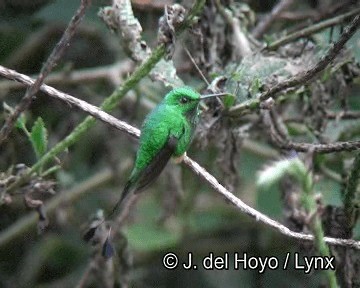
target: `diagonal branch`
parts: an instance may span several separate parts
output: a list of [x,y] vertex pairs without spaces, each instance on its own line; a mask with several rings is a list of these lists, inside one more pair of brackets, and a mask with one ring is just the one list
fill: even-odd
[[86,8],[90,5],[91,0],[82,0],[80,6],[72,18],[62,36],[60,40],[54,48],[52,52],[43,66],[37,79],[27,90],[24,97],[21,100],[19,104],[15,107],[14,112],[9,115],[0,131],[0,145],[5,140],[6,140],[21,113],[27,109],[30,105],[33,97],[39,90],[44,80],[55,66],[60,58],[68,47],[69,47],[69,43],[81,21],[85,13]]
[[[165,45],[161,44],[155,48],[149,57],[139,66],[135,70],[109,97],[104,100],[100,107],[103,111],[110,111],[115,108],[118,103],[126,94],[129,91],[143,78],[148,75],[155,66],[162,58],[165,54],[166,50]],[[8,187],[8,191],[12,191],[19,187],[29,179],[32,174],[49,162],[54,159],[54,157],[78,141],[84,133],[85,133],[96,124],[94,117],[88,116],[85,120],[78,125],[67,137],[58,143],[40,159],[31,167],[28,172],[23,175],[24,176],[10,186]],[[193,24],[196,17],[201,11],[205,3],[205,0],[197,0],[194,4],[186,16],[183,22],[179,26],[176,32],[177,35],[184,31],[188,27]]]
[[341,23],[345,20],[360,13],[360,8],[351,11],[344,14],[339,15],[332,18],[310,26],[303,29],[290,34],[286,36],[267,45],[266,49],[269,50],[275,50],[281,46],[296,40],[300,38],[304,38],[316,33],[329,27],[331,27]]
[[265,16],[263,20],[257,24],[257,25],[252,32],[253,37],[257,38],[261,38],[268,29],[271,26],[281,13],[292,5],[294,1],[292,0],[282,0],[277,3],[269,14]]
[[[54,98],[65,102],[71,106],[74,106],[87,113],[97,119],[121,131],[126,132],[132,136],[137,137],[139,132],[133,129],[133,127],[124,122],[120,121],[116,118],[107,113],[95,106],[90,104],[87,102],[60,91],[50,86],[43,84],[40,88],[40,90]],[[290,141],[287,137],[282,137],[285,135],[279,135],[277,144],[280,148],[288,150],[295,150],[299,152],[305,152],[313,150],[319,153],[329,153],[347,151],[354,151],[360,149],[360,141],[344,141],[325,144],[303,143],[298,143]],[[14,80],[27,86],[33,85],[34,80],[25,75],[4,67],[0,65],[0,75],[10,80]],[[268,124],[279,124],[271,122]]]
[[[264,214],[249,206],[242,201],[220,184],[215,177],[210,174],[202,167],[189,157],[185,157],[184,162],[192,171],[210,184],[212,188],[233,203],[238,210],[261,222],[284,235],[291,238],[308,241],[314,241],[313,235],[295,232],[291,230],[282,224],[272,219]],[[140,130],[132,126],[123,121],[119,120],[96,107],[86,102],[61,92],[53,88],[43,84],[41,88],[43,92],[50,93],[49,95],[55,98],[77,107],[85,112],[115,128],[132,136],[138,138],[140,135]],[[324,237],[325,242],[329,244],[343,246],[351,247],[356,249],[360,249],[360,242],[350,239],[343,239],[327,237]],[[5,70],[8,73],[15,71],[4,68],[0,66],[0,75],[3,75]],[[5,244],[13,235],[7,231]],[[24,227],[17,227],[16,232],[25,230]],[[57,200],[56,205],[52,204],[53,209],[61,202]],[[0,247],[2,244],[1,240],[3,235],[0,233]],[[27,85],[32,85],[29,82],[34,81],[28,79]],[[24,225],[29,225],[29,221],[24,221]],[[22,81],[18,77],[18,81]]]
[[[184,159],[184,163],[196,174],[209,183],[212,188],[222,195],[233,204],[234,204],[236,208],[240,210],[244,213],[258,221],[288,237],[300,240],[310,241],[314,241],[314,236],[310,234],[301,233],[292,231],[284,225],[274,220],[262,213],[244,203],[243,201],[238,198],[218,182],[216,178],[206,171],[206,170],[193,160],[186,156]],[[356,241],[351,239],[343,239],[328,237],[323,237],[326,243],[334,245],[351,247],[356,249],[360,249],[360,241]]]
[[[49,96],[62,101],[66,103],[71,107],[76,107],[97,119],[112,126],[121,131],[126,131],[132,136],[136,137],[140,134],[137,130],[133,130],[133,127],[129,125],[124,122],[119,122],[117,118],[114,117],[95,106],[88,103],[87,102],[60,91],[52,87],[45,84],[40,85],[40,90],[45,93]],[[14,80],[23,84],[29,86],[33,85],[34,80],[27,76],[10,69],[4,67],[0,65],[0,75],[8,79]]]
[[328,51],[314,66],[307,70],[303,71],[292,77],[286,80],[275,85],[266,91],[261,94],[258,98],[249,100],[245,102],[232,107],[229,110],[229,116],[236,116],[245,112],[245,111],[257,109],[260,107],[260,103],[272,97],[275,99],[279,93],[287,89],[296,87],[304,84],[309,81],[326,68],[339,53],[343,48],[345,44],[354,34],[360,26],[360,15],[357,15],[341,35],[338,41],[333,44]]

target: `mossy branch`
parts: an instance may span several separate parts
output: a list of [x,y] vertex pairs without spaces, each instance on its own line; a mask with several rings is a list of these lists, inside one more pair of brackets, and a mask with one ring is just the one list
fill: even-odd
[[[323,229],[321,219],[319,215],[318,208],[315,198],[313,187],[312,175],[309,171],[303,178],[302,183],[302,198],[303,204],[308,213],[312,219],[310,225],[312,231],[314,235],[314,243],[317,249],[321,256],[329,258],[331,257],[330,250],[324,239],[325,235]],[[325,273],[328,279],[329,287],[334,288],[338,287],[336,278],[335,271],[330,269],[326,269]]]

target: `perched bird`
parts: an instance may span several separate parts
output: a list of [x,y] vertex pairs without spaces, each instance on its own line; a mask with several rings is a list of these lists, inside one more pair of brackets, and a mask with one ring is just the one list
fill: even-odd
[[199,119],[199,106],[200,100],[211,97],[228,95],[227,93],[223,93],[206,95],[202,95],[187,86],[171,90],[157,106],[148,115],[145,119],[142,126],[139,145],[133,170],[125,186],[120,199],[114,208],[113,212],[117,209],[128,195],[132,192],[136,193],[141,191],[156,179],[164,168],[169,160],[172,156],[180,158],[180,162],[184,154],[189,147],[193,138],[194,131]]
[[[230,95],[227,93],[201,95],[189,87],[182,87],[171,90],[157,106],[150,113],[145,119],[142,126],[139,147],[136,156],[134,167],[122,193],[121,197],[108,217],[110,217],[124,201],[130,195],[141,191],[156,179],[164,168],[169,160],[173,156],[181,159],[189,147],[191,143],[195,129],[199,119],[199,104],[201,100],[212,97]],[[113,254],[113,248],[108,237],[103,245],[103,257],[110,258]],[[104,220],[101,223],[91,227],[83,236],[85,241],[89,241],[94,235],[96,230]]]

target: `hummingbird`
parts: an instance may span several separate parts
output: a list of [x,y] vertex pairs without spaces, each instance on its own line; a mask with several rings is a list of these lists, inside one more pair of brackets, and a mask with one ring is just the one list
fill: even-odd
[[199,121],[199,117],[200,113],[199,104],[201,100],[217,96],[224,96],[230,94],[224,93],[201,95],[190,87],[184,86],[170,91],[163,99],[146,117],[141,128],[141,134],[134,167],[128,180],[124,188],[120,199],[115,206],[112,213],[122,204],[129,194],[141,192],[158,177],[171,157],[175,157],[179,163],[181,162],[192,141],[196,127]]
[[[229,95],[229,93],[222,93],[202,95],[197,92],[190,87],[184,86],[170,91],[163,99],[146,117],[142,125],[139,144],[133,169],[128,180],[125,185],[121,196],[108,217],[111,217],[122,204],[129,195],[142,191],[158,177],[172,156],[181,162],[192,141],[196,127],[199,121],[200,111],[199,107],[200,101],[212,97]],[[103,257],[110,258],[114,252],[108,236],[103,246]],[[87,231],[83,237],[85,241],[89,241],[94,235],[96,230],[104,220],[99,224],[92,227]]]

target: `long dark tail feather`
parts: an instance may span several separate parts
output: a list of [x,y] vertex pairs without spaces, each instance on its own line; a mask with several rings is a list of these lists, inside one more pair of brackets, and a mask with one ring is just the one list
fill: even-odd
[[108,216],[108,218],[111,218],[118,208],[122,205],[124,201],[127,197],[131,191],[132,189],[131,190],[133,182],[134,181],[129,180],[126,184],[124,188],[121,196],[117,203],[116,203],[114,207]]
[[88,242],[93,238],[98,227],[102,224],[107,220],[111,218],[114,214],[124,202],[127,197],[132,190],[132,187],[133,181],[129,180],[126,184],[123,190],[121,197],[115,205],[111,212],[107,215],[103,221],[95,226],[89,228],[83,236],[83,239],[87,242]]

